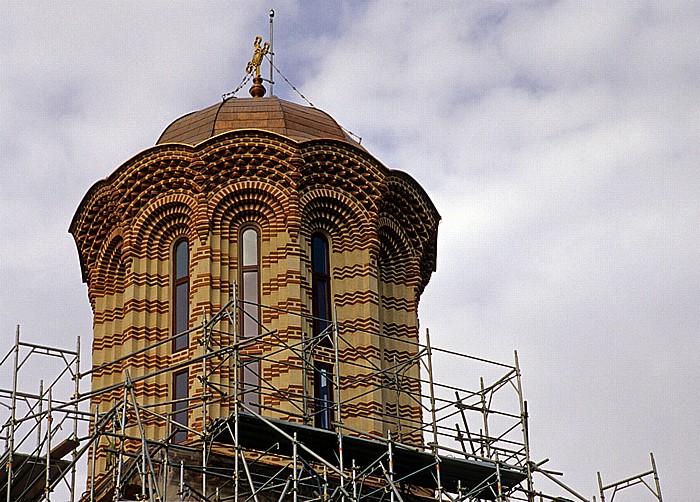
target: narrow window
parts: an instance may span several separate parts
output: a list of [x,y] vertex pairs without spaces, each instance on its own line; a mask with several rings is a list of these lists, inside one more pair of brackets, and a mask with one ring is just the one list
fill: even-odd
[[247,337],[257,336],[260,328],[259,319],[259,277],[260,273],[259,258],[259,237],[257,229],[253,227],[246,227],[241,233],[240,238],[239,253],[240,251],[241,275],[240,281],[241,293],[240,295],[243,302],[241,321],[241,337]]
[[240,400],[255,411],[259,412],[260,397],[260,361],[257,359],[245,359],[241,361],[241,370],[240,374],[241,386],[240,384],[241,393]]
[[334,405],[333,396],[333,367],[325,363],[315,363],[314,368],[314,401],[315,405],[314,414],[314,423],[316,427],[324,429],[332,429]]
[[[326,330],[330,324],[331,312],[331,299],[329,267],[329,248],[328,241],[325,235],[321,233],[314,233],[312,236],[312,247],[311,251],[312,265],[312,312],[314,319],[314,335],[318,335]],[[329,342],[331,338],[323,338]]]
[[[176,243],[173,250],[173,263],[172,270],[174,291],[172,301],[173,313],[172,317],[173,327],[173,336],[187,331],[189,323],[189,246],[187,240],[183,239]],[[173,351],[178,351],[189,347],[189,339],[187,334],[182,334],[173,340]]]
[[189,389],[189,373],[187,369],[173,375],[172,393],[173,397],[172,416],[172,429],[174,433],[172,442],[176,443],[180,443],[186,440],[188,431],[184,428],[188,426],[188,413],[187,409],[188,405]]

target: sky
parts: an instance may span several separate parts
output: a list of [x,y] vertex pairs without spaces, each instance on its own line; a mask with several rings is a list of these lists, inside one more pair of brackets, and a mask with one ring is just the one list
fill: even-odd
[[[275,9],[274,63],[304,96],[362,139],[362,145],[388,167],[408,172],[426,189],[441,214],[436,272],[421,299],[420,318],[436,346],[510,363],[517,349],[529,408],[532,458],[565,475],[560,479],[588,498],[597,493],[597,470],[607,483],[649,470],[653,450],[665,501],[692,500],[700,491],[696,470],[700,457],[700,173],[700,1],[515,1],[511,2],[291,1],[12,2],[0,1],[0,297],[0,353],[11,349],[17,323],[25,340],[73,348],[78,334],[88,362],[92,317],[74,243],[66,229],[87,188],[140,151],[153,145],[172,119],[215,103],[241,82],[256,34],[268,38],[268,10]],[[297,103],[303,100],[277,75],[274,94]],[[615,500],[654,500],[638,487],[619,494]],[[445,375],[459,385],[474,388],[457,370]],[[537,477],[536,489],[566,495]],[[22,383],[36,385],[34,368]]]

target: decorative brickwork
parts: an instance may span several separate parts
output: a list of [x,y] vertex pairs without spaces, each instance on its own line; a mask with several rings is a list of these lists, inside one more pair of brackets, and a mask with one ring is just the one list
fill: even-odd
[[[259,371],[270,390],[262,399],[261,415],[309,424],[311,411],[288,406],[288,397],[313,393],[313,379],[299,358],[274,358],[276,339],[292,345],[312,336],[311,234],[323,231],[330,244],[331,292],[342,341],[339,374],[343,401],[349,403],[340,419],[353,428],[375,434],[401,434],[401,421],[421,422],[420,406],[405,393],[420,390],[417,365],[406,371],[400,363],[417,355],[418,330],[417,313],[419,298],[435,267],[438,213],[421,187],[407,174],[386,168],[346,135],[326,113],[271,98],[231,100],[181,118],[166,129],[157,145],[138,154],[88,191],[69,226],[79,251],[83,276],[94,313],[93,388],[97,390],[123,382],[126,369],[133,379],[192,360],[203,354],[200,340],[190,337],[187,349],[173,353],[171,313],[173,309],[172,255],[174,241],[185,237],[189,244],[189,327],[193,329],[232,300],[240,275],[239,238],[242,225],[254,224],[259,230],[261,324],[271,333],[243,351],[243,355],[266,358]],[[172,411],[162,403],[172,398],[172,374],[165,371],[135,385],[137,398],[162,415]],[[403,391],[379,390],[378,376],[357,370],[352,363],[360,357],[399,381]],[[218,388],[233,392],[235,369],[228,361],[211,378]],[[223,400],[213,406],[207,420],[230,415],[233,405]],[[164,419],[150,420],[146,429],[155,439],[166,435]],[[202,382],[197,377],[197,366],[190,366],[190,396],[202,395]],[[189,426],[202,429],[202,410],[194,407],[189,412]],[[118,393],[99,393],[92,404],[105,409]],[[318,345],[313,358],[333,364],[332,350]],[[221,332],[234,333],[233,318],[221,321]],[[384,333],[380,347],[373,342],[372,333]],[[415,434],[402,440],[420,444],[422,438]],[[101,450],[101,470],[108,458]],[[377,412],[390,419],[372,418]],[[135,352],[116,364],[108,364]]]

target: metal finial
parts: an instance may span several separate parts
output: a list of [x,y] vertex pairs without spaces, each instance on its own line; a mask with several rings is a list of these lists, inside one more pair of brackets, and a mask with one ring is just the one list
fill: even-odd
[[255,74],[254,77],[260,77],[260,67],[262,63],[263,57],[268,53],[270,48],[270,44],[266,41],[261,47],[262,37],[256,36],[254,44],[255,50],[252,59],[248,63],[245,71],[249,74]]

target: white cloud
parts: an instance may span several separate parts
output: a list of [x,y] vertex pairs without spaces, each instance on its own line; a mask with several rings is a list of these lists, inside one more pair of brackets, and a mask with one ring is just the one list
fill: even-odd
[[[695,385],[700,375],[699,208],[700,52],[697,42],[698,2],[441,2],[436,5],[421,2],[303,3],[140,3],[0,4],[0,93],[0,276],[10,287],[0,303],[0,328],[8,337],[19,321],[34,333],[59,332],[70,341],[76,329],[86,334],[90,330],[89,309],[67,226],[86,188],[137,152],[153,144],[169,122],[191,110],[208,106],[239,83],[255,34],[267,35],[267,9],[276,8],[276,62],[311,101],[363,138],[363,144],[389,167],[407,171],[424,185],[442,214],[437,271],[422,300],[422,320],[440,345],[506,361],[519,349],[530,404],[533,452],[567,473],[565,480],[588,496],[596,492],[595,470],[612,480],[646,469],[649,449],[655,451],[665,497],[681,500],[700,489],[690,469],[700,445],[694,431],[698,408]],[[280,78],[276,78],[276,94],[296,99]]]

